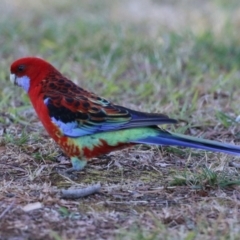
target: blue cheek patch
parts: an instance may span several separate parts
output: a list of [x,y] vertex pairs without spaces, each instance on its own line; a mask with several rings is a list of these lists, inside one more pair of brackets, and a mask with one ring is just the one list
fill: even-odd
[[17,85],[21,87],[27,92],[28,92],[30,85],[30,78],[26,76],[22,76],[24,77],[17,77],[16,80]]

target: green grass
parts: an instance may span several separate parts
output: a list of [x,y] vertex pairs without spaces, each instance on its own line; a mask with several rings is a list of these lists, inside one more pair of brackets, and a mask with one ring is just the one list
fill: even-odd
[[205,190],[209,188],[216,188],[218,187],[223,188],[228,187],[234,185],[240,185],[240,183],[239,179],[233,179],[233,176],[226,175],[226,173],[222,172],[219,173],[208,168],[202,168],[198,171],[196,171],[192,172],[188,170],[187,170],[179,175],[177,175],[173,176],[173,180],[170,185],[180,186],[181,185],[187,185],[193,189],[196,189]]
[[[239,217],[238,205],[240,172],[238,168],[230,167],[228,163],[237,162],[238,158],[227,155],[172,147],[150,147],[140,146],[133,149],[113,153],[109,156],[96,159],[83,171],[77,175],[75,183],[59,175],[57,171],[70,166],[68,159],[49,137],[39,122],[26,95],[21,89],[11,85],[9,78],[9,66],[15,59],[25,56],[39,56],[49,61],[65,75],[81,86],[118,104],[137,110],[152,112],[161,112],[180,120],[177,125],[163,127],[175,132],[238,144],[239,136],[239,124],[234,121],[239,114],[240,90],[239,69],[240,63],[239,4],[237,0],[225,1],[221,0],[207,1],[105,1],[68,1],[61,0],[35,2],[17,0],[0,3],[0,54],[1,58],[0,71],[0,179],[2,183],[0,187],[0,217],[14,197],[15,205],[0,220],[0,235],[6,238],[59,239],[139,239],[143,240],[164,239],[239,239]],[[56,189],[74,185],[83,186],[101,181],[102,193],[74,201],[60,199]],[[42,202],[43,208],[29,213],[23,212],[20,208],[31,202]]]

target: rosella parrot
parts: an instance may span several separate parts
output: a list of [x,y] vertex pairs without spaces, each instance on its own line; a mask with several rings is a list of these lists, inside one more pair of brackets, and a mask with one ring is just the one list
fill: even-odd
[[173,145],[226,153],[234,155],[240,155],[240,148],[239,146],[173,133],[162,129],[157,125],[166,124],[172,124],[177,123],[177,121],[163,114],[157,113],[148,113],[136,111],[130,109],[122,106],[116,105],[101,97],[80,87],[64,76],[53,66],[45,60],[35,57],[24,57],[13,62],[10,68],[10,78],[13,83],[23,88],[28,95],[33,106],[41,122],[49,134],[71,159],[72,167],[67,172],[77,171],[83,169],[86,164],[91,158],[138,144]]

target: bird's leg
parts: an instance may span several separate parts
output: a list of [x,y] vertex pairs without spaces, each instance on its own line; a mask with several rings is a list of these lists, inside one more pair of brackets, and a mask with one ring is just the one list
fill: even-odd
[[71,159],[72,167],[67,169],[67,170],[59,172],[60,174],[74,180],[78,177],[73,173],[79,171],[80,171],[84,168],[87,163],[87,161],[78,159],[77,157],[71,157]]
[[68,174],[70,173],[70,174],[76,171],[80,171],[86,166],[87,162],[88,161],[82,160],[78,159],[80,158],[75,157],[71,157],[71,159],[72,167],[66,170],[65,172]]

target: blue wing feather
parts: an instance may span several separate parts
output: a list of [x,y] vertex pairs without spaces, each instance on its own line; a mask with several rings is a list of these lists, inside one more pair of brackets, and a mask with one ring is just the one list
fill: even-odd
[[170,124],[177,123],[177,121],[168,117],[168,116],[162,114],[152,113],[147,113],[135,111],[124,107],[112,104],[108,102],[108,104],[104,100],[104,106],[98,103],[94,102],[95,106],[90,108],[83,111],[80,107],[75,109],[66,106],[66,100],[65,105],[61,104],[63,103],[64,96],[58,97],[58,99],[52,99],[51,96],[44,96],[44,102],[48,108],[49,114],[53,123],[59,127],[64,135],[71,137],[78,137],[108,131],[113,131],[123,129],[140,127],[147,126],[154,126],[162,124]]

